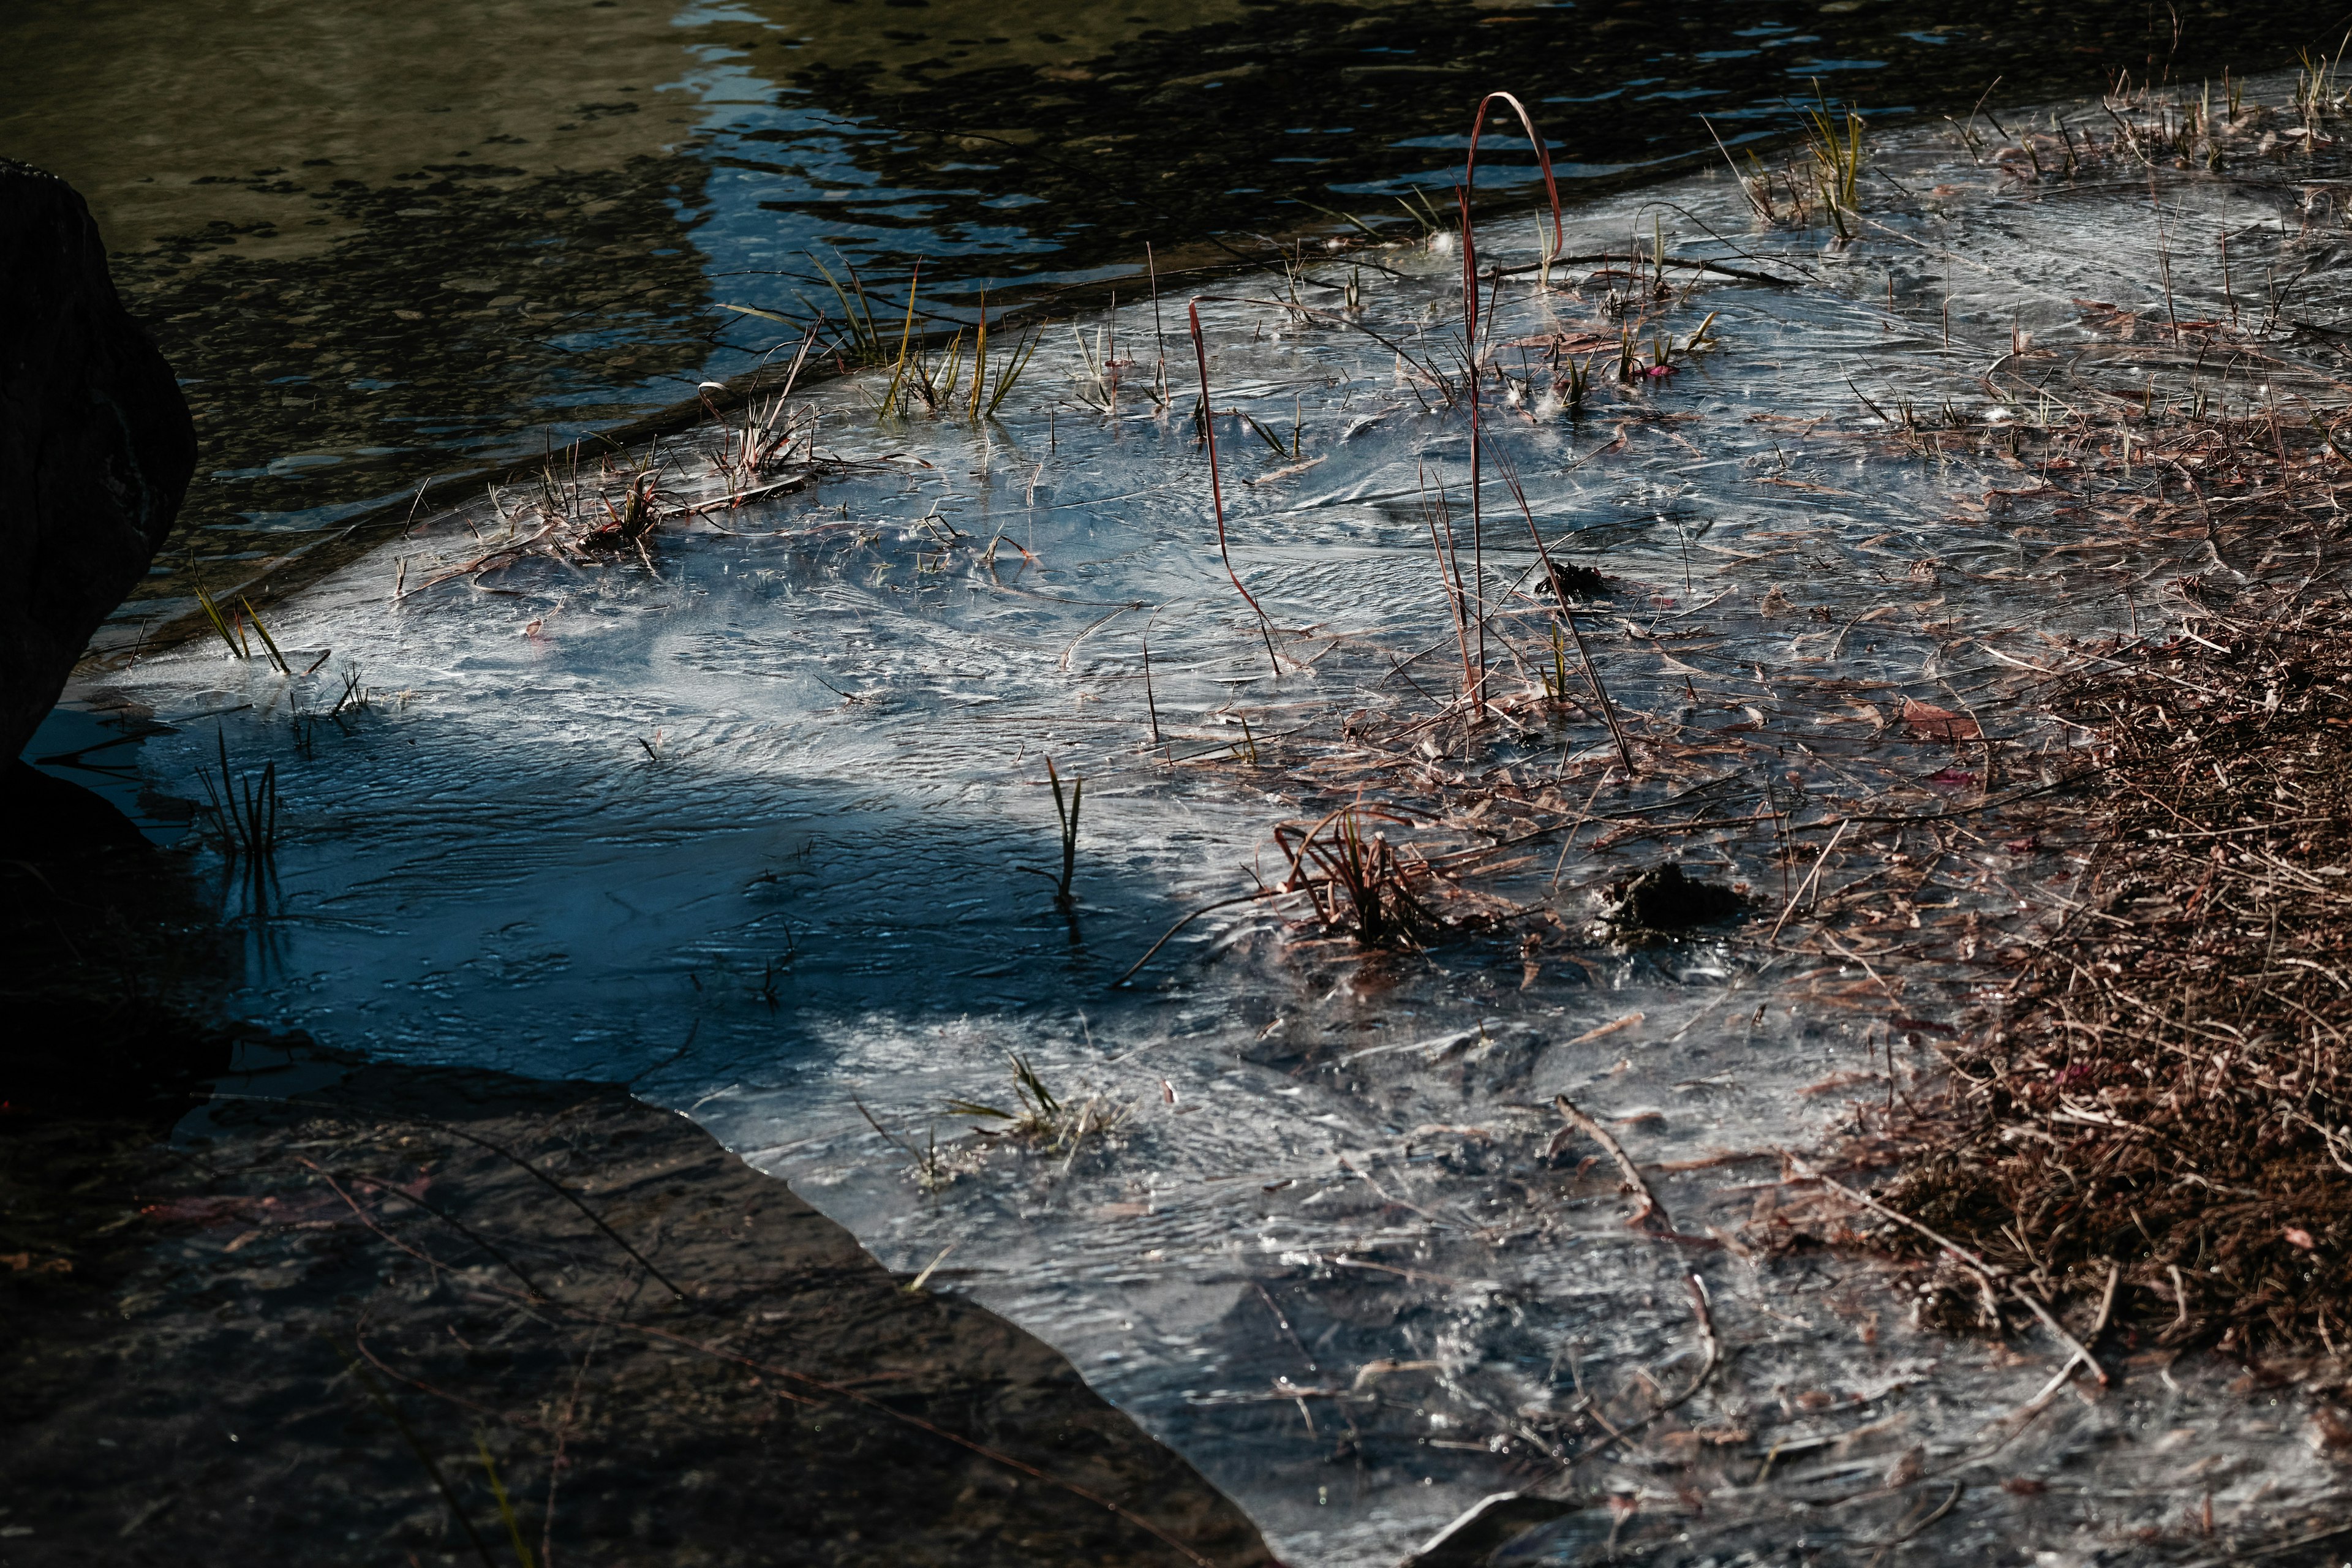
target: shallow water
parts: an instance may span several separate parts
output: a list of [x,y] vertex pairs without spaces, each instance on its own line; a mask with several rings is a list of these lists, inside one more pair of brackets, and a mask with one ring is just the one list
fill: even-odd
[[[184,531],[117,627],[122,640],[185,607],[191,558],[214,587],[252,580],[424,479],[532,452],[689,397],[698,381],[742,371],[782,330],[725,306],[843,316],[810,254],[895,286],[920,256],[936,307],[968,318],[981,286],[1007,297],[1139,276],[1147,243],[1168,268],[1265,254],[1259,233],[1323,232],[1336,209],[1409,228],[1396,197],[1421,187],[1444,201],[1475,95],[1508,85],[1533,103],[1572,189],[1598,192],[1716,159],[1703,112],[1733,142],[1786,135],[1811,94],[1864,104],[1885,124],[1966,110],[1999,78],[2006,93],[2086,89],[2124,69],[2195,77],[2284,65],[2334,23],[2334,10],[2308,3],[2267,6],[2258,37],[2221,0],[2152,14],[2140,5],[1689,3],[1659,5],[1336,4],[1027,7],[1016,23],[971,0],[612,0],[362,7],[195,0],[161,11],[126,0],[23,0],[0,17],[16,79],[0,107],[0,152],[61,173],[90,198],[129,296],[184,378],[204,446]],[[1501,152],[1481,179],[1532,193],[1527,159]]]
[[[1778,1149],[1812,1147],[1916,1068],[1979,978],[1899,924],[1842,950],[1728,935],[1630,950],[1593,936],[1600,891],[1670,850],[1642,836],[1539,837],[1524,865],[1483,864],[1475,885],[1556,920],[1532,956],[1510,929],[1397,956],[1318,942],[1296,900],[1210,913],[1123,988],[1118,978],[1182,911],[1282,876],[1275,824],[1312,822],[1363,788],[1404,808],[1388,832],[1439,852],[1585,803],[1623,826],[1674,801],[1730,825],[1678,839],[1682,862],[1772,907],[1785,896],[1766,814],[1802,825],[1855,801],[1958,802],[1981,783],[1966,754],[1887,722],[1906,700],[1981,714],[2028,782],[2065,742],[2004,703],[2074,639],[2157,630],[2172,577],[2304,571],[2297,544],[2036,511],[1999,457],[1920,458],[1859,400],[2025,421],[2077,377],[2337,412],[2336,350],[2291,322],[2343,319],[2326,263],[2343,230],[2291,163],[2226,180],[2167,170],[2028,187],[1924,134],[1886,149],[1866,240],[1752,234],[1730,183],[1702,176],[1577,207],[1570,255],[1648,240],[1802,285],[1699,279],[1644,331],[1717,336],[1677,374],[1559,409],[1542,385],[1487,417],[1549,546],[1613,580],[1580,623],[1645,764],[1625,782],[1603,727],[1567,703],[1520,703],[1499,727],[1415,729],[1461,674],[1423,508],[1440,490],[1467,528],[1464,421],[1370,337],[1266,304],[1203,304],[1234,565],[1272,623],[1263,635],[1220,564],[1181,331],[1132,303],[1050,338],[998,422],[875,421],[871,374],[809,393],[824,465],[793,492],[661,530],[645,558],[519,561],[426,584],[529,529],[513,496],[438,518],[273,612],[294,680],[199,646],[149,656],[82,695],[153,712],[145,776],[188,799],[222,742],[240,778],[275,762],[289,812],[272,880],[223,879],[254,945],[243,1010],[354,1050],[628,1082],[788,1180],[893,1267],[971,1293],[1041,1335],[1248,1508],[1286,1562],[1391,1562],[1475,1500],[1546,1470],[1588,1394],[1677,1386],[1702,1363],[1690,1292],[1703,1289],[1730,1367],[1685,1410],[1697,1434],[1601,1467],[1595,1485],[1627,1506],[1572,1514],[1528,1561],[1580,1561],[1632,1520],[1714,1550],[1867,1552],[1969,1481],[1915,1554],[1956,1563],[1993,1546],[2076,1552],[2179,1518],[2192,1473],[2230,1529],[2284,1524],[2333,1494],[2291,1411],[2241,1401],[2212,1367],[2146,1365],[2100,1402],[2073,1394],[2000,1429],[2058,1367],[2047,1345],[1990,1346],[1921,1334],[1870,1269],[1820,1255],[1764,1258],[1741,1238],[1780,1202]],[[2288,279],[2263,378],[2116,333],[2084,299],[2154,315],[2160,247],[2177,314],[2225,319],[2247,278]],[[1525,523],[1490,466],[1482,552],[1499,689],[1531,686],[1551,655]],[[2063,905],[2077,864],[1960,837],[1918,903],[2005,930]],[[1459,321],[1458,254],[1406,246],[1368,255],[1362,323],[1433,359]],[[953,1102],[1012,1105],[1011,1055],[1116,1128],[1049,1155],[976,1136]],[[1692,1246],[1630,1231],[1607,1164],[1547,1158],[1559,1092],[1616,1126]],[[1569,293],[1504,282],[1496,337],[1613,331],[1624,267],[1574,268]],[[1047,760],[1085,784],[1073,910],[1057,909]],[[1437,820],[1430,773],[1487,798],[1478,820]],[[1487,238],[1507,265],[1529,260],[1516,220]],[[1352,282],[1354,257],[1333,257],[1301,284]],[[1916,1446],[1924,1479],[1876,1485]],[[1285,298],[1278,276],[1220,292]],[[2004,361],[2028,332],[2052,358]],[[1124,362],[1116,398],[1090,365]]]

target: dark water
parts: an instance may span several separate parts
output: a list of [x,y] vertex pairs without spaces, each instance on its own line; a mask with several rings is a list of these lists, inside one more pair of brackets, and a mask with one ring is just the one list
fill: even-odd
[[[1477,94],[1508,87],[1534,105],[1572,195],[1714,158],[1702,112],[1730,140],[1785,135],[1815,93],[1893,121],[1967,110],[1999,79],[1994,99],[2092,90],[2121,70],[2192,79],[2282,65],[2336,19],[2334,5],[2111,4],[1696,0],[1583,3],[1002,5],[973,0],[613,0],[374,5],[200,0],[157,9],[123,0],[18,0],[0,13],[12,83],[0,107],[0,151],[62,173],[90,197],[131,298],[185,379],[204,447],[184,525],[130,619],[162,612],[196,559],[215,582],[253,575],[346,517],[419,482],[679,401],[701,380],[743,370],[790,330],[732,303],[798,319],[842,310],[809,253],[895,292],[919,256],[930,298],[967,308],[983,283],[998,299],[1137,273],[1147,241],[1171,268],[1267,256],[1265,237],[1339,228],[1342,210],[1377,226],[1407,224],[1397,196],[1414,185],[1444,195]],[[1525,151],[1503,153],[1480,182],[1528,195]]]

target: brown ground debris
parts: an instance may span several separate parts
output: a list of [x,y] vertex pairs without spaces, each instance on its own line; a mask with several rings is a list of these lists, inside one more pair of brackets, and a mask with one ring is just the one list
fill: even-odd
[[[2352,605],[2272,601],[2200,611],[2175,638],[2103,664],[2055,693],[2055,710],[2095,734],[2094,789],[2053,814],[2052,831],[2091,830],[2076,907],[2042,942],[2016,953],[2004,994],[1949,1058],[1951,1091],[1895,1127],[1907,1167],[1879,1196],[2044,1296],[2098,1300],[2117,1275],[2113,1319],[2166,1344],[2208,1343],[2242,1353],[2342,1350],[2352,1279]],[[1890,1229],[1888,1238],[1934,1252],[1932,1243]],[[1972,1294],[1949,1304],[1973,1315]]]

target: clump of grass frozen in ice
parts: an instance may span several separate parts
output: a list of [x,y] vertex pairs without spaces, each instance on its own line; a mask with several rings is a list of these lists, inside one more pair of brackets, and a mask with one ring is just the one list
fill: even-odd
[[1063,1155],[1073,1162],[1089,1135],[1099,1143],[1126,1122],[1133,1110],[1089,1089],[1081,1099],[1055,1094],[1029,1058],[1015,1052],[1008,1056],[1018,1110],[1011,1110],[965,1099],[951,1100],[948,1107],[952,1114],[1003,1123],[998,1127],[981,1130],[983,1136],[1013,1140],[1046,1155]]
[[1769,227],[1808,227],[1826,219],[1842,243],[1855,237],[1862,204],[1860,183],[1866,161],[1864,117],[1854,110],[1834,112],[1817,85],[1817,106],[1805,110],[1803,137],[1797,156],[1780,169],[1769,168],[1752,150],[1748,154],[1744,172],[1717,135],[1717,143],[1757,219]]

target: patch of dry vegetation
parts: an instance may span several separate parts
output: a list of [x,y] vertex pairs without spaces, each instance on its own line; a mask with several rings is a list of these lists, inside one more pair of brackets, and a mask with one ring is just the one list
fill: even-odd
[[[2116,1278],[2112,1316],[2167,1344],[2210,1342],[2232,1352],[2342,1350],[2352,1333],[2352,605],[2209,608],[2178,639],[2077,679],[2060,697],[2059,710],[2098,733],[2097,841],[2078,910],[2017,964],[2001,1007],[1951,1057],[1952,1093],[1903,1129],[1917,1146],[1884,1198],[2042,1295],[2100,1299]],[[1973,1295],[1947,1302],[1972,1317]]]

